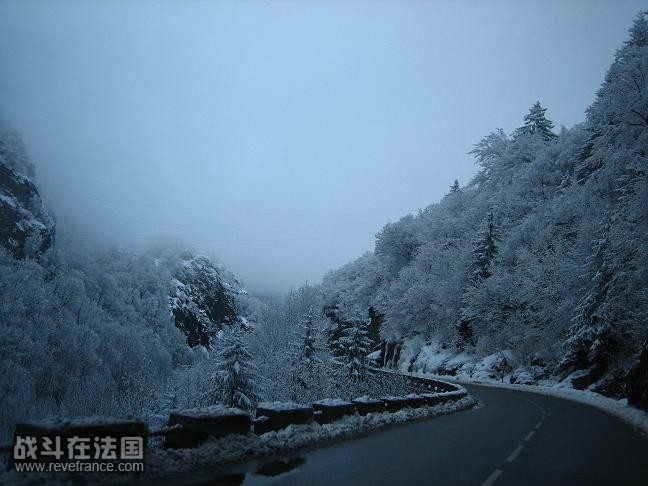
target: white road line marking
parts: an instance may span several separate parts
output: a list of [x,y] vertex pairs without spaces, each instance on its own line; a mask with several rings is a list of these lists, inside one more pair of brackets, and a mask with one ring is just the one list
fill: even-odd
[[526,442],[530,441],[533,436],[535,433],[534,429],[527,434],[527,435],[524,440]]
[[516,448],[509,456],[506,460],[509,463],[514,461],[521,452],[523,450],[524,446],[520,445],[519,444]]
[[499,477],[503,472],[502,470],[498,469],[497,469],[480,485],[483,486],[492,486]]

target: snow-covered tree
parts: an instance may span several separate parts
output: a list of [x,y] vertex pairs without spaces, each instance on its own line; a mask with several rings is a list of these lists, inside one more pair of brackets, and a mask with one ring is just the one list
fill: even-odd
[[461,319],[457,325],[457,347],[460,351],[464,351],[467,347],[475,345],[474,332],[470,317],[466,315],[462,315]]
[[497,238],[493,214],[491,211],[486,218],[486,227],[478,238],[473,241],[473,249],[472,276],[473,282],[478,282],[491,276],[492,273],[491,268],[492,262],[496,255],[497,251]]
[[376,255],[382,256],[389,267],[391,271],[396,271],[411,262],[415,256],[420,244],[414,229],[414,218],[411,214],[402,218],[396,223],[389,223],[376,235],[375,250]]
[[461,190],[459,183],[459,182],[456,178],[455,181],[453,183],[450,188],[450,193],[452,193],[452,194],[460,192]]
[[473,181],[478,183],[491,180],[493,176],[497,173],[497,166],[509,147],[510,143],[510,139],[502,129],[498,128],[496,131],[492,132],[480,140],[469,153],[474,156],[477,164],[481,167],[481,171],[477,175]]
[[317,316],[312,306],[305,315],[297,330],[293,344],[292,382],[291,399],[300,402],[307,402],[325,398],[331,386],[330,373],[331,358],[327,351],[321,332]]
[[297,345],[297,353],[296,360],[300,369],[312,369],[323,361],[317,356],[319,352],[318,347],[319,342],[318,335],[318,330],[314,320],[314,310],[312,306],[304,317],[302,324]]
[[220,387],[219,393],[221,402],[227,406],[245,409],[250,409],[254,407],[259,399],[261,387],[261,378],[245,341],[243,331],[236,326],[232,326],[230,329],[223,331],[219,343],[219,350],[216,354],[216,377]]
[[[480,170],[471,183],[418,213],[386,226],[376,237],[376,251],[326,276],[322,289],[327,306],[341,314],[361,316],[372,306],[382,315],[381,338],[391,343],[438,342],[443,350],[454,344],[482,357],[508,348],[529,364],[536,353],[541,353],[545,362],[556,365],[565,354],[564,340],[568,336],[567,355],[574,368],[606,368],[602,379],[622,374],[639,353],[647,335],[645,320],[648,310],[648,142],[648,13],[641,12],[632,26],[628,40],[621,46],[583,123],[556,135],[543,107],[537,102],[525,117],[523,126],[510,137],[500,129],[483,138],[472,151]],[[493,211],[497,216],[496,228],[491,219],[482,231],[483,215]],[[601,225],[610,225],[604,237],[599,235]],[[592,250],[593,234],[602,243]],[[412,359],[412,353],[403,353],[401,359]]]
[[532,135],[537,134],[545,141],[554,141],[558,136],[551,130],[554,128],[554,124],[546,116],[546,108],[542,107],[538,100],[530,109],[528,114],[524,116],[524,125],[516,130],[516,137],[523,135]]
[[606,314],[604,305],[608,296],[609,288],[615,277],[608,262],[609,240],[608,235],[610,227],[606,224],[599,239],[595,241],[593,255],[588,260],[587,264],[593,271],[594,275],[587,291],[579,303],[567,341],[565,342],[568,352],[562,362],[563,366],[580,369],[592,366],[602,369],[606,367],[616,347],[616,341],[612,324],[614,317]]
[[371,342],[367,328],[367,324],[359,320],[354,322],[344,330],[338,342],[338,346],[344,352],[340,359],[342,367],[342,375],[352,382],[357,383],[365,380],[367,368],[367,356],[371,351]]

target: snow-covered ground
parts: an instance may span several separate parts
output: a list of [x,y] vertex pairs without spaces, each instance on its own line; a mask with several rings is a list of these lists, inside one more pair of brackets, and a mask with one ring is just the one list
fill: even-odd
[[[399,372],[414,376],[432,378],[462,384],[478,384],[526,391],[558,397],[592,405],[623,420],[648,434],[648,413],[628,405],[627,400],[608,398],[590,390],[577,390],[572,387],[572,379],[576,377],[577,372],[560,381],[547,372],[543,366],[522,366],[515,354],[509,350],[503,350],[480,359],[468,353],[459,353],[443,348],[437,343],[426,343],[419,339],[415,338],[405,342],[399,363]],[[453,375],[438,372],[443,370]]]

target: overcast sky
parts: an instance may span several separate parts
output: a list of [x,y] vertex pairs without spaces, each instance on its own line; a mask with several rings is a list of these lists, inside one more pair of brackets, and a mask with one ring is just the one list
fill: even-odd
[[267,1],[219,2],[15,2],[0,1],[0,113],[21,133],[37,169],[39,185],[58,220],[60,234],[82,239],[96,238],[138,249],[157,241],[185,244],[217,257],[255,290],[284,290],[307,282],[317,283],[325,272],[373,249],[374,235],[384,224],[441,199],[455,178],[466,184],[477,171],[468,152],[481,137],[499,126],[512,132],[533,102],[540,99],[558,128],[580,122],[634,17],[646,3],[629,1],[329,2]]

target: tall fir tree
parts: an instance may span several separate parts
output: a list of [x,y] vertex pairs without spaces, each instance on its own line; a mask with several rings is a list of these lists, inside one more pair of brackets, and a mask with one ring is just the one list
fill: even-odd
[[473,241],[474,246],[472,254],[473,258],[472,269],[472,279],[473,283],[477,283],[491,276],[491,264],[497,253],[497,237],[493,214],[492,212],[487,215],[486,227],[480,237]]
[[258,401],[261,389],[261,379],[256,366],[246,345],[242,330],[237,327],[224,331],[220,341],[220,350],[217,354],[217,367],[216,377],[220,385],[220,401],[227,406],[245,409],[252,409]]
[[457,327],[457,349],[464,352],[467,348],[475,345],[474,330],[473,330],[471,318],[467,316],[464,309],[460,320],[456,327]]
[[551,130],[554,128],[554,124],[546,117],[546,108],[542,107],[538,100],[530,109],[528,114],[524,116],[524,125],[516,130],[515,136],[539,134],[544,141],[552,141],[557,139],[557,135]]
[[461,188],[460,187],[459,182],[456,178],[455,180],[451,186],[450,188],[450,192],[453,194],[461,192]]
[[313,310],[311,307],[303,319],[296,334],[296,338],[293,344],[292,371],[292,382],[291,399],[297,401],[301,400],[311,392],[314,387],[318,370],[322,362],[318,355],[318,329],[314,322],[313,314]]
[[638,13],[633,23],[633,26],[629,29],[630,39],[624,42],[624,47],[632,46],[633,47],[643,47],[648,45],[648,20],[645,18],[648,14],[648,10],[645,10]]
[[580,369],[594,367],[599,371],[603,371],[609,362],[611,355],[615,352],[616,342],[610,317],[605,310],[605,305],[609,289],[615,277],[613,272],[608,263],[609,239],[609,225],[605,224],[601,236],[593,245],[594,252],[587,262],[586,267],[594,273],[589,289],[577,306],[576,313],[565,344],[567,352],[561,363],[561,367]]
[[[473,241],[472,263],[470,283],[470,287],[474,288],[478,286],[486,279],[492,275],[491,264],[497,253],[497,237],[493,214],[492,212],[487,215],[485,231],[479,237]],[[457,348],[462,351],[475,344],[475,336],[472,323],[475,317],[469,301],[467,301],[464,294],[464,304],[460,310],[460,317],[459,321],[456,325],[457,339]]]
[[358,320],[354,322],[344,330],[342,335],[339,340],[339,347],[343,352],[341,358],[343,375],[349,380],[354,383],[359,383],[364,381],[366,377],[367,365],[367,356],[371,351],[371,342],[366,323]]
[[318,330],[314,320],[314,312],[312,306],[304,317],[299,335],[298,349],[297,353],[296,360],[301,368],[310,369],[321,362],[318,356]]

